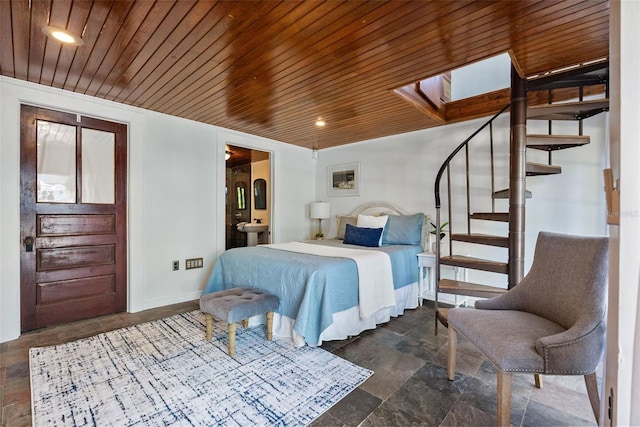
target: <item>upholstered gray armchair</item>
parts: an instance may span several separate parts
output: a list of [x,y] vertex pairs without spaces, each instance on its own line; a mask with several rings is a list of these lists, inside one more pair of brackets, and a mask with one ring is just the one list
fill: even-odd
[[599,411],[599,397],[595,372],[604,351],[608,247],[608,237],[582,237],[542,232],[538,236],[532,267],[529,272],[517,286],[497,297],[475,302],[476,309],[460,308],[450,309],[448,314],[449,336],[449,361],[448,378],[453,381],[455,369],[457,332],[461,334],[481,350],[497,369],[498,406],[497,411],[498,425],[509,425],[512,372],[559,375],[584,375],[590,402],[597,420]]

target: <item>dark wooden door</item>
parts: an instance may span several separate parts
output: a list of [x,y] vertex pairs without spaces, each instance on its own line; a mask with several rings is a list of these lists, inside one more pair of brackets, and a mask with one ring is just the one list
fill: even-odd
[[24,105],[21,109],[21,325],[23,331],[126,310],[126,217],[127,125]]

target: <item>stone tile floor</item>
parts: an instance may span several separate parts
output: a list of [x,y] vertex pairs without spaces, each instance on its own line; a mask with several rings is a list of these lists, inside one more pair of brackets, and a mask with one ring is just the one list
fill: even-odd
[[[314,426],[406,426],[410,425],[481,426],[495,425],[496,389],[495,371],[490,363],[471,345],[461,337],[458,346],[457,375],[455,381],[448,381],[446,377],[447,343],[446,331],[443,327],[438,337],[434,335],[433,307],[427,304],[421,308],[411,310],[377,329],[343,341],[334,341],[323,344],[323,348],[357,364],[375,371],[373,376],[314,422]],[[169,316],[198,308],[197,300],[137,313],[121,313],[25,333],[19,339],[0,344],[0,405],[2,409],[0,426],[31,426],[28,351],[30,347],[51,345],[83,338],[107,331]],[[543,389],[535,389],[532,375],[514,375],[511,421],[513,425],[528,426],[578,426],[595,425],[582,377],[545,376]]]
[[[459,335],[456,370],[457,374],[454,381],[447,381],[447,330],[440,325],[438,336],[434,334],[435,323],[433,305],[426,303],[423,307],[410,311],[375,330],[363,332],[360,336],[343,341],[324,343],[322,348],[375,372],[371,378],[313,423],[318,426],[358,425],[367,426],[407,426],[411,425],[430,426],[496,426],[496,381],[495,368],[475,347]],[[513,374],[511,424],[518,426],[596,426],[582,376],[543,376],[543,388],[535,389],[533,374]]]

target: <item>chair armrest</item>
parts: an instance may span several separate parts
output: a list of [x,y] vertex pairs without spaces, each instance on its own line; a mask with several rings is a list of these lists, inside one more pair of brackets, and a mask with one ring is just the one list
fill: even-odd
[[488,299],[480,300],[476,300],[474,305],[476,309],[495,310],[520,310],[520,305],[518,304],[517,297],[516,299],[511,291]]
[[489,299],[481,300],[476,300],[474,304],[476,309],[492,310],[496,310],[507,309],[503,301],[499,301],[499,297],[494,297]]
[[545,361],[545,374],[574,375],[582,375],[594,372],[602,356],[604,350],[606,326],[603,320],[594,325],[592,322],[578,323],[571,328],[561,333],[537,339],[536,349]]

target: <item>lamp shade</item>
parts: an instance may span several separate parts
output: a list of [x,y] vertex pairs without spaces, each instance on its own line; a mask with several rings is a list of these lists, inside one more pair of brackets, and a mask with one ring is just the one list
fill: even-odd
[[312,202],[310,205],[310,218],[315,219],[325,219],[330,218],[330,203],[326,202]]

